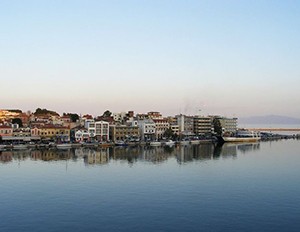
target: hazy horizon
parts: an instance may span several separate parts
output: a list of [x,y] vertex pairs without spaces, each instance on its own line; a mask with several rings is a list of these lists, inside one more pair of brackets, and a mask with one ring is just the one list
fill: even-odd
[[24,111],[45,108],[60,112],[73,112],[84,114],[100,115],[106,110],[117,112],[132,110],[138,113],[158,111],[164,115],[187,114],[216,114],[232,117],[242,117],[274,114],[300,118],[298,90],[300,85],[299,70],[300,47],[299,14],[300,2],[290,1],[166,1],[98,1],[94,0],[84,1],[77,0],[55,1],[27,1],[0,1],[1,36],[0,43],[1,109],[10,109],[17,108]]

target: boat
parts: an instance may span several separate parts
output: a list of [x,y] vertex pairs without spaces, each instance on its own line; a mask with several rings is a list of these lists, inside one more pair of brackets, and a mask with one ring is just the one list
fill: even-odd
[[230,135],[219,136],[218,138],[219,142],[223,143],[226,142],[256,142],[261,140],[261,137],[259,132],[250,131],[246,130],[238,130],[235,135],[232,136]]
[[125,141],[119,140],[115,142],[115,145],[118,146],[126,146],[128,145],[124,142]]
[[150,141],[150,146],[161,146],[161,142],[157,141],[152,141],[151,143]]
[[57,149],[68,149],[72,148],[72,144],[68,143],[60,143],[62,144],[58,144],[56,145]]
[[27,145],[25,144],[14,144],[13,147],[14,150],[22,150],[27,149]]
[[174,146],[175,144],[175,142],[171,140],[169,140],[165,142],[165,145],[168,146]]

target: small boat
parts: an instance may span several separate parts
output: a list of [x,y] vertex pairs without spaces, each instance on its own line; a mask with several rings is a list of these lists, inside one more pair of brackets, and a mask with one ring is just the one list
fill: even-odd
[[126,146],[128,145],[124,142],[125,141],[119,140],[115,142],[115,145],[118,146]]
[[22,150],[27,149],[27,145],[25,144],[14,144],[13,147],[14,150]]
[[150,146],[161,146],[161,142],[157,141],[152,141],[151,143],[150,141]]
[[68,149],[72,148],[72,144],[68,143],[62,143],[60,144],[56,144],[57,149]]
[[175,142],[171,140],[169,140],[165,142],[165,145],[168,146],[174,146],[175,144]]

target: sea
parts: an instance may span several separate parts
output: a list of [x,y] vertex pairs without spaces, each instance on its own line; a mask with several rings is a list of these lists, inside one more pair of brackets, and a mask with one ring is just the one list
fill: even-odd
[[265,141],[254,143],[217,145],[210,143],[194,145],[151,147],[116,147],[101,149],[82,148],[63,150],[50,149],[40,150],[35,149],[0,151],[0,232],[20,231],[24,232],[41,231],[47,232],[54,231],[212,231],[296,231],[300,231],[300,139],[287,139],[289,140]]

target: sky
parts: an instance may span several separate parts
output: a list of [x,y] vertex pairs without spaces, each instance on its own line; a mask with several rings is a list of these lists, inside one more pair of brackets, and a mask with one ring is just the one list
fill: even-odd
[[133,110],[137,113],[145,113],[151,111],[159,111],[165,116],[178,114],[201,115],[216,114],[232,117],[242,117],[273,114],[290,116],[300,118],[300,99],[299,95],[300,83],[300,1],[278,0],[235,1],[167,0],[50,0],[0,0],[0,109],[17,109],[34,111],[37,107],[63,112],[75,112],[81,114],[101,115],[104,111],[121,112]]

